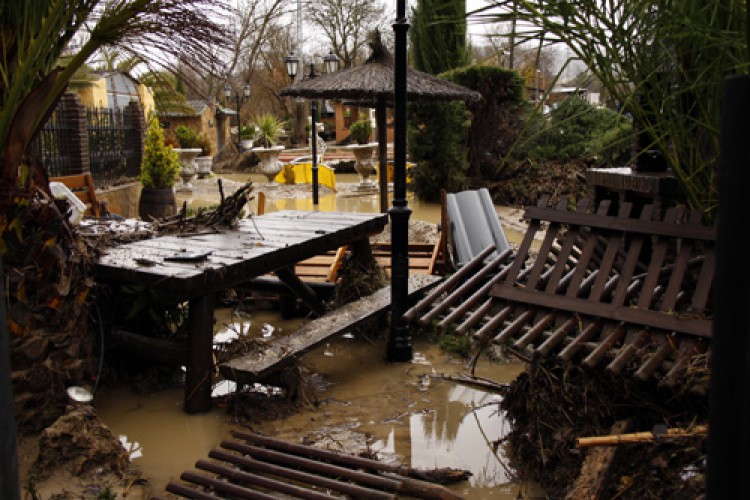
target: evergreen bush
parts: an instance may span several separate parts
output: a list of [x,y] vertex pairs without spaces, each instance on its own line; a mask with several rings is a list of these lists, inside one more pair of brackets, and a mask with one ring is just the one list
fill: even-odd
[[178,158],[178,154],[170,147],[164,145],[164,135],[158,120],[152,119],[146,134],[143,160],[141,165],[140,180],[145,189],[165,189],[173,187],[178,173],[180,169],[180,164]]
[[181,148],[186,149],[200,148],[198,133],[193,129],[187,126],[182,125],[175,128],[175,135],[178,142]]

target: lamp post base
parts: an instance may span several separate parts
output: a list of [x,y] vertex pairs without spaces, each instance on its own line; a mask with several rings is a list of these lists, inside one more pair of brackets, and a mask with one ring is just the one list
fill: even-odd
[[410,362],[413,357],[413,351],[411,337],[408,330],[408,326],[401,325],[397,326],[392,326],[389,339],[388,340],[386,358],[389,362]]

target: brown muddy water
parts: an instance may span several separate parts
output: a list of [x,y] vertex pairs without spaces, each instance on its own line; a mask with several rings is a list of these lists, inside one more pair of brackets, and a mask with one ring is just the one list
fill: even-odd
[[[356,336],[346,333],[306,355],[301,362],[315,386],[316,405],[306,404],[289,417],[253,425],[253,430],[298,443],[305,437],[326,442],[330,448],[351,452],[376,450],[380,459],[420,468],[452,467],[469,470],[472,474],[470,480],[450,487],[467,499],[544,498],[544,493],[535,486],[517,482],[500,447],[493,451],[492,444],[510,430],[499,407],[499,395],[446,380],[438,375],[466,373],[463,361],[442,351],[430,337],[421,336],[414,338],[414,358],[412,362],[389,364],[384,361],[385,345],[383,336]],[[189,470],[240,425],[221,407],[201,415],[187,415],[182,411],[183,391],[180,387],[140,396],[125,388],[111,388],[104,385],[96,395],[95,403],[99,416],[131,451],[131,459],[149,483],[144,495],[162,495],[167,483]],[[216,341],[222,341],[237,335],[266,338],[294,332],[305,320],[285,320],[273,311],[218,309],[216,316]],[[335,194],[321,194],[319,210],[327,203],[335,204],[335,210],[374,212],[378,210],[376,196],[343,197]],[[482,360],[477,367],[477,375],[503,383],[511,382],[525,368],[519,363],[500,363]],[[439,206],[410,201],[414,219],[437,223],[440,218]],[[312,210],[309,198],[272,198],[267,210],[295,209]],[[234,391],[233,383],[219,382],[215,387],[215,396]],[[190,203],[208,204],[198,194]],[[509,239],[517,242],[518,236],[508,233]]]

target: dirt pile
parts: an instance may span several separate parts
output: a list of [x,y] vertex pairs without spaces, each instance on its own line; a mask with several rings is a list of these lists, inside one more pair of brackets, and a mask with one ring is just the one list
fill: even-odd
[[594,166],[593,162],[586,160],[574,160],[566,162],[537,162],[528,160],[511,165],[506,164],[493,180],[484,184],[489,190],[495,203],[503,205],[524,206],[534,206],[542,194],[549,194],[552,198],[552,203],[557,203],[560,196],[569,195],[576,200],[588,195],[588,186],[585,181],[584,174],[585,170]]
[[45,452],[40,453],[32,468],[40,479],[48,478],[50,471],[58,467],[62,467],[74,476],[89,474],[98,475],[112,473],[122,477],[125,473],[132,472],[132,467],[129,462],[127,452],[112,431],[103,424],[90,405],[83,405],[75,407],[68,407],[68,411],[53,424],[42,432],[39,443],[39,449]]
[[[513,382],[502,404],[512,425],[512,431],[507,437],[507,450],[513,466],[527,478],[539,482],[552,498],[562,498],[581,473],[586,451],[576,449],[576,439],[580,437],[608,435],[616,422],[629,421],[634,431],[650,430],[657,425],[688,428],[692,425],[706,423],[708,416],[707,398],[699,396],[661,392],[648,384],[639,384],[628,378],[610,376],[600,371],[588,371],[576,365],[560,365],[548,360],[533,360],[526,372]],[[603,498],[698,498],[705,490],[706,442],[705,435],[686,438],[627,444],[620,444],[608,480],[604,482]]]

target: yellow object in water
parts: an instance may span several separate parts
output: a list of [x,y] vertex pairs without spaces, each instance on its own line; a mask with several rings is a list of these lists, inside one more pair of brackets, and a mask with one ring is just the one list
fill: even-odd
[[[275,181],[282,184],[312,184],[312,163],[290,163],[285,165],[281,172],[275,177]],[[336,192],[336,181],[334,169],[324,164],[318,164],[318,181],[319,185],[324,185]]]
[[[390,161],[387,164],[387,182],[392,183],[394,178],[394,163]],[[414,165],[414,163],[408,162],[406,164],[406,180],[407,184],[411,182],[412,179],[410,174],[410,170]],[[379,163],[376,163],[376,173],[375,177],[379,179],[379,174],[378,170],[379,166]]]

